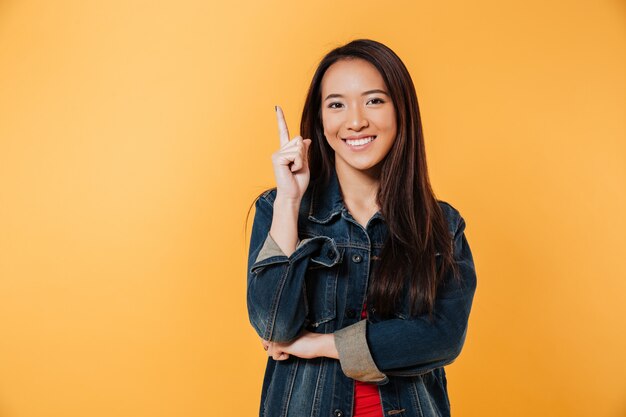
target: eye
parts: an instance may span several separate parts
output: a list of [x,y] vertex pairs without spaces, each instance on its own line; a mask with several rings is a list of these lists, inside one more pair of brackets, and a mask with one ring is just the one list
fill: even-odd
[[336,107],[335,105],[339,106],[343,105],[341,103],[337,102],[331,102],[328,106],[328,108],[335,109],[340,107]]
[[371,102],[374,104],[381,104],[385,102],[383,99],[378,98],[374,98],[368,101]]

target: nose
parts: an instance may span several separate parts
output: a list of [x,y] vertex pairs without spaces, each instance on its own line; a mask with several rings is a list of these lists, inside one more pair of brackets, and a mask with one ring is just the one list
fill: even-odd
[[346,125],[347,129],[357,130],[361,130],[363,128],[368,126],[368,122],[361,109],[357,105],[348,112],[346,121]]

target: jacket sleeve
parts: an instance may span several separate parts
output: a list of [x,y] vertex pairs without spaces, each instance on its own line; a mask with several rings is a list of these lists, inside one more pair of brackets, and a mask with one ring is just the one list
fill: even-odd
[[383,384],[388,381],[387,376],[412,376],[422,374],[451,363],[458,357],[464,344],[470,311],[477,283],[473,257],[464,232],[466,221],[459,215],[454,238],[454,258],[460,273],[460,283],[451,280],[451,270],[444,280],[445,285],[438,291],[433,312],[433,322],[429,321],[426,314],[406,319],[396,318],[373,323],[367,320],[363,320],[335,332],[335,341],[342,369],[347,376],[362,381]]
[[255,205],[255,213],[250,242],[247,273],[247,305],[249,320],[259,336],[268,341],[285,342],[294,339],[307,324],[308,307],[305,292],[305,275],[310,262],[314,262],[327,266],[332,266],[338,261],[339,253],[334,240],[325,236],[317,236],[299,241],[294,252],[288,258],[269,234],[273,216],[274,191],[260,196]]

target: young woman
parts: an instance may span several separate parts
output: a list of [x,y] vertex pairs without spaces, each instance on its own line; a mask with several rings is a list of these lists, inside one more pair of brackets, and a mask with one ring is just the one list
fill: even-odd
[[281,108],[276,107],[281,147],[272,156],[277,187],[265,191],[257,199],[248,260],[247,302],[250,321],[262,340],[268,359],[261,397],[260,415],[266,417],[375,417],[388,416],[421,417],[450,416],[450,410],[444,366],[455,361],[464,343],[477,280],[472,256],[464,233],[465,221],[452,205],[436,199],[429,182],[419,109],[414,86],[406,67],[394,52],[378,41],[359,39],[330,51],[321,61],[313,77],[302,114],[300,135],[291,139]]

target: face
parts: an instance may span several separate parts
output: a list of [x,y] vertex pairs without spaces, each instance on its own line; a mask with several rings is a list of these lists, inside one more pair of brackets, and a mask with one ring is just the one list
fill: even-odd
[[396,136],[397,129],[394,106],[381,74],[371,63],[361,59],[338,60],[328,68],[321,81],[323,131],[327,141],[334,151],[336,169],[344,171],[349,170],[365,171],[374,175],[379,175],[380,164],[391,148]]

